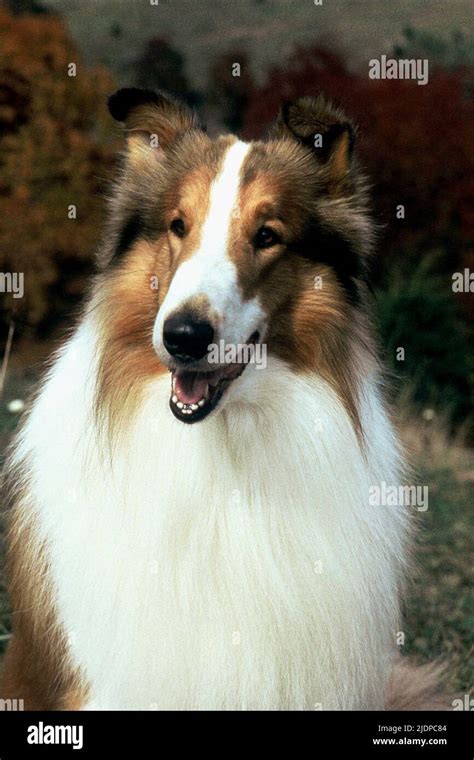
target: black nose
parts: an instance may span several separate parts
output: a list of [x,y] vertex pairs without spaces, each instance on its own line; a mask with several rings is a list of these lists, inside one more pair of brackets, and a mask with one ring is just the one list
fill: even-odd
[[188,315],[175,315],[165,320],[163,328],[163,340],[166,350],[173,356],[183,361],[199,360],[207,354],[209,345],[214,341],[214,328],[207,322],[198,320]]

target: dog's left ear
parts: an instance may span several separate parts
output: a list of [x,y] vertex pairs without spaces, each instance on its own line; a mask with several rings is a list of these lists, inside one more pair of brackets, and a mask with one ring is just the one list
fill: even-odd
[[110,113],[115,120],[124,123],[127,142],[127,153],[129,160],[139,159],[144,157],[147,148],[151,148],[160,152],[166,152],[177,138],[182,134],[190,130],[199,129],[199,125],[195,114],[186,106],[165,93],[135,88],[123,88],[114,93],[108,100],[108,105]]
[[311,150],[320,163],[326,165],[330,177],[336,181],[343,179],[345,174],[349,171],[355,138],[355,128],[349,119],[339,110],[326,101],[323,95],[316,97],[302,97],[291,103],[287,103],[282,107],[273,132],[274,136],[292,138]]

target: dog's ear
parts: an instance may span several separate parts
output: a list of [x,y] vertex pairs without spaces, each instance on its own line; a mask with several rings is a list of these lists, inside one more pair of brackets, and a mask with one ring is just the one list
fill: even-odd
[[334,180],[341,180],[350,169],[352,155],[355,137],[355,128],[348,118],[340,111],[327,102],[323,95],[316,97],[304,97],[283,105],[273,131],[273,136],[280,137],[290,137],[311,150],[320,163],[326,165],[330,177]]
[[152,149],[159,152],[166,151],[180,135],[187,131],[200,128],[195,115],[188,107],[166,94],[149,90],[134,88],[123,88],[111,95],[108,101],[109,111],[113,118],[124,123],[127,142],[127,151],[129,158],[138,160],[146,155],[147,149]]

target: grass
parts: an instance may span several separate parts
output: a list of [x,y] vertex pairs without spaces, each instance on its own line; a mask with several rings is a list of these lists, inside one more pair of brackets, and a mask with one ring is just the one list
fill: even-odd
[[442,424],[435,422],[427,424],[421,421],[415,426],[412,422],[401,432],[409,450],[413,452],[417,470],[416,483],[429,486],[429,506],[427,512],[420,512],[415,555],[415,574],[410,584],[404,619],[405,645],[401,650],[423,663],[439,656],[446,661],[448,683],[455,690],[466,692],[473,688],[474,623],[472,541],[474,530],[473,498],[474,494],[474,455],[472,451],[447,438]]
[[420,518],[416,557],[417,569],[405,610],[405,626],[406,642],[403,653],[414,655],[418,661],[425,662],[439,656],[447,659],[449,682],[455,690],[468,691],[474,683],[472,668],[474,649],[474,618],[472,594],[472,537],[474,533],[472,506],[472,483],[460,482],[449,467],[436,469],[426,468],[420,470],[419,482],[429,484],[430,507]]
[[[470,548],[474,531],[474,517],[472,507],[474,491],[474,453],[461,445],[449,440],[443,432],[443,426],[435,422],[426,423],[412,413],[408,420],[401,423],[401,433],[417,471],[413,482],[429,486],[429,506],[427,512],[420,512],[415,559],[415,573],[410,582],[403,627],[405,638],[401,653],[413,656],[420,663],[441,657],[447,660],[449,684],[452,689],[466,693],[473,687],[472,665],[474,650],[474,617],[472,601],[473,575]],[[4,396],[0,401],[0,462],[7,442],[18,423],[18,416],[7,411],[6,403],[13,398],[25,398],[28,387],[32,385],[34,373],[18,375],[13,369]],[[9,630],[9,611],[0,571],[0,655],[5,647]],[[0,559],[2,549],[0,528]]]

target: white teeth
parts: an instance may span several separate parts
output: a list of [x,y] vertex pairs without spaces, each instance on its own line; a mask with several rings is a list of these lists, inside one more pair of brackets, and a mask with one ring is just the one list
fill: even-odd
[[182,414],[192,414],[202,407],[206,404],[207,397],[203,397],[196,403],[187,404],[182,402],[178,400],[178,396],[174,393],[171,398],[172,403],[180,410]]

